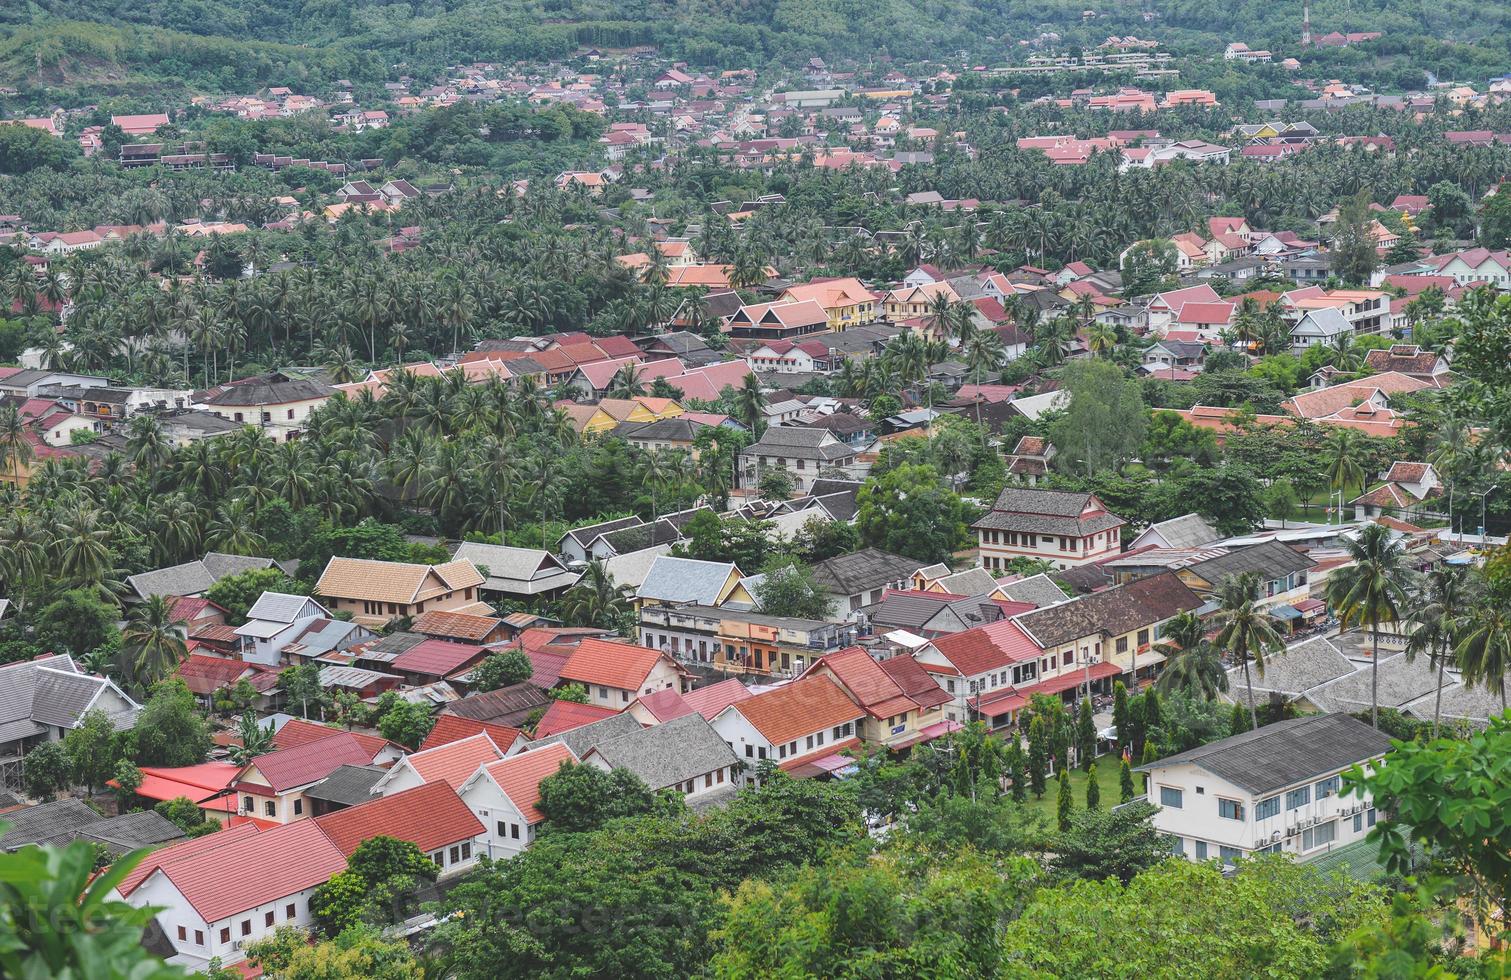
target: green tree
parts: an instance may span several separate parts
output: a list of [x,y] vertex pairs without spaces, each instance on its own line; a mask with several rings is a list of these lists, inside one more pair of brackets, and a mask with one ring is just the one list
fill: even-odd
[[286,668],[279,674],[279,684],[284,696],[283,703],[292,710],[297,710],[301,718],[309,719],[312,707],[318,716],[323,717],[323,712],[329,696],[328,690],[320,684],[320,664],[307,663]]
[[1125,756],[1120,762],[1119,781],[1120,803],[1129,803],[1136,795],[1129,761]]
[[1096,732],[1093,719],[1090,699],[1082,697],[1077,711],[1076,732],[1076,756],[1082,771],[1090,772],[1095,760],[1096,748]]
[[1235,735],[1252,730],[1255,726],[1251,713],[1247,711],[1242,703],[1235,702],[1231,711],[1230,726],[1230,734]]
[[1069,774],[1069,767],[1062,765],[1059,770],[1057,804],[1057,826],[1061,833],[1069,829],[1074,812],[1074,804]]
[[482,692],[491,691],[527,681],[533,676],[533,666],[529,658],[522,650],[515,649],[487,656],[473,671],[471,686],[474,691]]
[[1158,809],[1145,801],[1105,811],[1089,802],[1087,808],[1074,814],[1068,828],[1053,839],[1051,869],[1059,877],[1101,881],[1111,878],[1127,884],[1139,874],[1164,862],[1170,855],[1169,839],[1154,829],[1151,818]]
[[230,760],[238,765],[244,765],[259,755],[274,751],[272,723],[264,724],[251,710],[242,713],[238,721],[236,732],[239,743],[230,747]]
[[557,771],[541,780],[538,807],[553,829],[577,832],[595,830],[612,819],[649,814],[656,808],[656,797],[640,778],[624,768],[607,773],[593,765],[564,763]]
[[1113,725],[1117,734],[1117,744],[1120,748],[1130,744],[1129,739],[1131,734],[1129,708],[1127,690],[1121,680],[1114,682]]
[[1343,540],[1350,563],[1335,570],[1329,577],[1326,588],[1329,603],[1340,621],[1340,629],[1348,629],[1350,625],[1369,628],[1372,636],[1371,700],[1371,723],[1378,728],[1379,631],[1381,624],[1397,622],[1407,601],[1405,586],[1406,569],[1404,547],[1392,538],[1393,532],[1382,524],[1370,523],[1355,537]]
[[1085,805],[1087,810],[1100,810],[1100,791],[1096,763],[1092,762],[1087,771],[1088,778],[1085,793]]
[[216,581],[205,594],[206,598],[227,609],[227,622],[231,625],[241,626],[245,621],[246,613],[264,592],[278,592],[297,595],[309,595],[309,588],[293,579],[276,567],[252,569],[226,576]]
[[1504,196],[1498,193],[1486,198],[1480,211],[1478,239],[1483,247],[1494,250],[1506,249],[1511,243],[1511,196]]
[[50,650],[80,656],[106,643],[116,632],[115,623],[119,613],[114,607],[100,599],[96,589],[80,588],[65,591],[38,612],[35,625],[38,645]]
[[325,933],[333,937],[358,924],[387,925],[408,915],[417,889],[435,880],[439,869],[413,842],[380,835],[363,841],[352,853],[347,868],[316,889],[311,898],[311,910]]
[[765,471],[762,475],[758,485],[758,490],[760,498],[767,501],[778,502],[786,501],[791,498],[796,488],[794,478],[784,469],[775,467]]
[[71,763],[74,781],[85,785],[90,796],[112,776],[120,759],[119,744],[115,727],[110,718],[102,709],[94,708],[85,713],[76,727],[67,732],[62,742]]
[[1036,799],[1042,799],[1046,790],[1048,766],[1048,736],[1043,719],[1035,716],[1029,726],[1028,770],[1031,787]]
[[1109,360],[1091,359],[1069,363],[1061,372],[1061,390],[1067,392],[1069,400],[1064,411],[1050,423],[1048,434],[1057,450],[1057,464],[1087,476],[1105,472],[1115,472],[1144,445],[1148,420],[1139,383],[1125,375],[1121,367]]
[[44,801],[50,801],[59,792],[73,785],[73,764],[61,741],[47,741],[36,746],[26,753],[22,761],[22,786],[28,796]]
[[755,596],[764,614],[826,621],[830,617],[832,599],[816,585],[811,568],[777,556],[764,568],[764,576],[755,589]]
[[356,925],[347,928],[332,939],[311,943],[309,935],[300,929],[281,925],[272,936],[245,947],[248,960],[263,968],[265,975],[283,980],[421,980],[426,972],[403,940],[388,939],[372,926]]
[[113,779],[118,800],[118,811],[123,813],[128,811],[130,803],[134,800],[136,791],[142,785],[144,778],[140,769],[128,759],[120,759],[116,764],[113,774]]
[[1283,643],[1271,618],[1257,607],[1258,573],[1247,572],[1237,576],[1231,576],[1221,584],[1219,592],[1220,606],[1215,618],[1220,628],[1214,643],[1243,668],[1252,729],[1258,727],[1257,712],[1255,707],[1251,669],[1263,677],[1265,653],[1282,647]]
[[434,725],[434,721],[427,706],[413,702],[397,700],[378,718],[377,728],[384,738],[404,746],[412,751],[417,748]]
[[160,766],[173,767],[194,765],[204,761],[212,744],[207,724],[196,708],[194,696],[181,680],[174,679],[158,685],[144,706],[131,732],[132,760],[140,766]]
[[184,627],[172,620],[170,607],[165,596],[155,595],[132,607],[121,635],[120,658],[123,675],[134,690],[148,689],[173,673],[188,655]]
[[1008,740],[1005,757],[1005,766],[1011,785],[1011,795],[1014,802],[1021,803],[1026,802],[1029,788],[1028,761],[1019,738],[1012,737]]
[[205,812],[198,804],[186,797],[178,797],[171,800],[160,801],[154,807],[155,811],[176,825],[186,834],[197,837],[199,829],[206,824]]
[[1332,272],[1350,286],[1367,285],[1378,262],[1377,244],[1373,230],[1375,219],[1370,209],[1367,191],[1361,190],[1339,207],[1336,222],[1333,229],[1332,256]]
[[108,897],[147,853],[144,849],[124,856],[96,877],[95,848],[89,841],[76,841],[66,847],[29,847],[0,855],[0,975],[17,978],[100,978],[104,980],[187,980],[188,974],[179,967],[168,965],[144,947],[142,938],[156,911],[150,907],[137,908]]
[[921,464],[904,464],[866,482],[859,491],[857,523],[862,541],[867,545],[928,563],[948,560],[967,540],[964,507],[959,497],[944,487],[935,468]]

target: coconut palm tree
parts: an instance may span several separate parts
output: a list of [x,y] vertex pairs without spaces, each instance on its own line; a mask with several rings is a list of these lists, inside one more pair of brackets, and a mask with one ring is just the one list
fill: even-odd
[[1445,667],[1464,629],[1464,618],[1470,606],[1473,582],[1466,567],[1442,564],[1423,576],[1419,587],[1412,595],[1407,617],[1412,624],[1405,651],[1409,663],[1419,654],[1426,653],[1436,670],[1437,680],[1433,720],[1433,738],[1437,737],[1440,723],[1442,690],[1445,683]]
[[[1228,680],[1219,655],[1205,638],[1205,628],[1200,619],[1192,613],[1184,612],[1171,619],[1161,630],[1161,637],[1152,650],[1166,658],[1166,665],[1155,685],[1162,692],[1184,691],[1197,694],[1209,700],[1228,688]],[[1132,692],[1137,692],[1136,649],[1130,672],[1133,678]]]
[[1511,668],[1511,607],[1501,598],[1489,598],[1477,604],[1464,624],[1462,635],[1457,644],[1455,652],[1466,686],[1482,686],[1497,693],[1504,709],[1508,706],[1505,681],[1507,670]]
[[[1330,434],[1324,448],[1326,456],[1326,476],[1332,491],[1341,494],[1351,487],[1358,487],[1362,493],[1365,476],[1361,461],[1363,450],[1360,435],[1355,429],[1339,428]],[[1340,500],[1339,517],[1342,522],[1342,505]]]
[[1270,616],[1257,607],[1256,599],[1260,582],[1257,573],[1248,572],[1228,577],[1221,585],[1219,593],[1220,607],[1214,620],[1221,626],[1215,641],[1217,646],[1243,667],[1252,729],[1258,726],[1253,690],[1251,668],[1262,678],[1264,673],[1264,654],[1283,648],[1283,642]]
[[171,607],[164,596],[152,596],[148,600],[133,607],[121,635],[121,655],[122,674],[135,689],[145,690],[169,676],[188,655],[183,625],[172,619]]
[[20,475],[32,461],[34,453],[26,422],[13,404],[0,407],[0,474]]
[[758,377],[752,372],[746,374],[740,387],[735,392],[734,398],[737,418],[755,435],[759,438],[765,402]]
[[1347,629],[1350,625],[1369,626],[1372,636],[1371,724],[1378,728],[1379,625],[1398,621],[1406,604],[1404,548],[1393,538],[1389,529],[1380,524],[1369,524],[1354,538],[1344,540],[1351,563],[1332,572],[1327,585],[1328,601],[1340,619],[1340,629]]
[[631,593],[630,587],[617,585],[601,559],[589,562],[580,580],[562,596],[562,612],[567,621],[575,625],[615,628],[629,612]]
[[611,379],[606,392],[607,397],[619,399],[630,399],[643,396],[646,390],[645,383],[639,379],[639,365],[635,363],[629,363],[618,369]]
[[1088,349],[1095,355],[1106,356],[1117,346],[1117,332],[1111,325],[1104,323],[1093,323],[1086,329]]

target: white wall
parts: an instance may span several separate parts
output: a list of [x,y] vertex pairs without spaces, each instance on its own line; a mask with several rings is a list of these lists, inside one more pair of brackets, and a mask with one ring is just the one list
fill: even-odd
[[[486,831],[477,840],[476,851],[493,859],[509,859],[522,852],[534,840],[534,829],[519,810],[489,777],[483,776],[464,786],[460,796],[482,823]],[[519,836],[514,838],[516,828]]]

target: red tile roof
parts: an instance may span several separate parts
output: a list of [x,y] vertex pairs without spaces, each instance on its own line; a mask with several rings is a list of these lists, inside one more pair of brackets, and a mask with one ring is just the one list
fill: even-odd
[[214,923],[262,905],[274,902],[325,882],[346,868],[346,858],[313,821],[305,820],[261,831],[159,868],[207,922]]
[[1003,620],[957,633],[934,638],[930,644],[966,677],[988,672],[1010,664],[1037,659],[1043,651],[1013,620]]
[[531,824],[538,823],[546,819],[536,806],[540,798],[539,784],[542,779],[555,773],[563,763],[578,761],[570,749],[562,743],[553,743],[489,765],[486,771]]
[[259,828],[249,823],[226,829],[176,843],[152,852],[123,878],[116,890],[123,896],[129,896],[152,872],[165,863],[181,862],[195,855],[218,848],[258,833]]
[[470,644],[458,643],[437,639],[428,639],[407,650],[392,661],[390,666],[395,671],[444,677],[464,668],[474,661],[479,660],[488,652],[481,647]]
[[[276,749],[285,749],[326,738],[333,734],[341,733],[343,730],[298,718],[287,720],[274,736],[273,743]],[[382,737],[358,732],[345,732],[359,743],[372,756],[366,761],[370,762],[392,744]]]
[[637,702],[653,716],[659,724],[695,713],[682,694],[674,689],[668,688],[637,698]]
[[594,705],[557,700],[550,705],[537,723],[534,733],[534,738],[539,739],[565,732],[619,713],[612,709]]
[[753,696],[733,706],[744,717],[773,745],[785,744],[800,736],[861,719],[865,714],[836,683],[826,676],[809,676]]
[[519,730],[509,726],[452,715],[443,714],[437,718],[431,730],[419,747],[419,751],[424,751],[479,734],[487,734],[497,748],[506,752],[520,734]]
[[486,829],[448,783],[434,782],[314,818],[315,822],[336,847],[348,858],[363,841],[379,835],[412,842],[427,853],[483,833]]
[[710,685],[697,688],[684,694],[683,699],[694,710],[710,721],[722,710],[732,704],[741,702],[753,696],[750,689],[737,679],[731,678]]
[[952,699],[918,662],[912,655],[906,654],[880,661],[880,668],[921,708],[926,709],[945,704]]
[[453,788],[458,787],[477,771],[479,766],[501,758],[502,752],[486,734],[478,734],[407,756],[404,761],[427,783],[439,781],[449,783]]
[[343,764],[362,765],[372,764],[373,757],[352,734],[344,732],[332,732],[328,737],[263,754],[254,758],[244,770],[256,769],[276,793],[280,793],[321,780]]
[[827,666],[848,694],[874,717],[886,718],[905,713],[916,706],[892,679],[864,649],[854,646],[823,656],[805,671],[805,677]]
[[664,656],[658,651],[634,644],[610,642],[602,639],[590,637],[581,641],[561,669],[561,679],[631,691],[639,691],[651,672]]

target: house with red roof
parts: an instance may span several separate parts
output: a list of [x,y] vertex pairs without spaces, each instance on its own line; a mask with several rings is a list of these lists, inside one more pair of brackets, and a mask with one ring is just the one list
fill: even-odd
[[936,637],[913,653],[917,663],[940,684],[950,701],[945,713],[952,720],[962,722],[979,716],[993,729],[1012,724],[1029,699],[1018,694],[1016,688],[1033,683],[1037,678],[1042,648],[1010,618],[1000,621],[957,633]]
[[[898,750],[944,735],[958,726],[945,717],[944,708],[952,699],[916,660],[906,654],[883,661],[876,660],[864,648],[853,646],[818,658],[801,676],[824,676],[835,682],[866,713],[857,730],[863,740]],[[898,678],[905,680],[912,692],[905,690]]]
[[[585,704],[555,699],[536,723],[532,736],[537,740],[568,732],[619,713],[614,709],[591,704]],[[657,694],[674,694],[676,690],[667,688]]]
[[837,772],[853,765],[853,759],[840,753],[860,745],[859,731],[868,714],[829,676],[806,676],[729,705],[712,720],[713,727],[751,769],[768,759],[796,778],[808,778]]
[[351,733],[332,730],[328,736],[260,755],[244,765],[231,786],[240,800],[238,813],[284,824],[302,820],[311,815],[303,793],[342,765],[371,765],[375,755]]
[[609,641],[596,637],[586,637],[577,645],[560,671],[560,681],[567,683],[577,683],[586,687],[590,704],[620,711],[636,698],[665,689],[683,690],[688,684],[688,672],[669,654],[636,644]]
[[461,871],[475,864],[474,840],[485,832],[483,825],[451,785],[444,782],[431,782],[316,817],[314,821],[347,860],[364,841],[381,835],[413,843],[435,863],[442,877]]
[[[482,765],[504,758],[507,753],[496,745],[485,731],[404,756],[390,768],[389,772],[373,785],[374,794],[388,795],[431,782],[443,782],[458,788]],[[510,747],[519,747],[517,740]]]
[[172,961],[203,970],[213,957],[229,963],[243,959],[242,947],[271,935],[280,926],[308,928],[315,922],[309,905],[315,889],[346,868],[346,857],[314,821],[304,820],[263,830],[249,823],[155,850],[116,886],[115,892],[131,906],[157,908],[156,921],[177,952]]
[[458,794],[483,825],[484,830],[477,840],[480,851],[493,860],[514,857],[530,845],[545,817],[537,807],[540,797],[539,784],[545,778],[557,772],[563,764],[576,764],[578,758],[566,744],[555,742],[482,766],[458,788]]
[[443,680],[470,669],[478,664],[492,651],[479,645],[432,638],[427,639],[403,652],[390,663],[389,670],[403,676],[406,683],[417,686]]
[[366,751],[370,753],[374,764],[388,765],[398,760],[404,753],[402,747],[379,736],[360,732],[345,732],[341,729],[299,718],[291,718],[284,722],[274,734],[273,743],[275,749],[286,749],[327,738],[333,734],[348,734]]
[[643,725],[655,725],[695,712],[710,721],[726,707],[753,696],[750,689],[737,678],[730,678],[682,693],[667,688],[636,699],[626,711]]
[[480,734],[486,734],[500,750],[508,753],[522,734],[520,730],[506,725],[449,714],[442,714],[436,718],[432,728],[420,745],[418,751],[424,751]]
[[189,799],[205,811],[206,818],[223,824],[231,822],[237,813],[236,796],[227,792],[242,768],[229,762],[207,762],[187,767],[139,767],[143,777],[141,785],[133,792],[136,797],[152,804],[182,798]]

